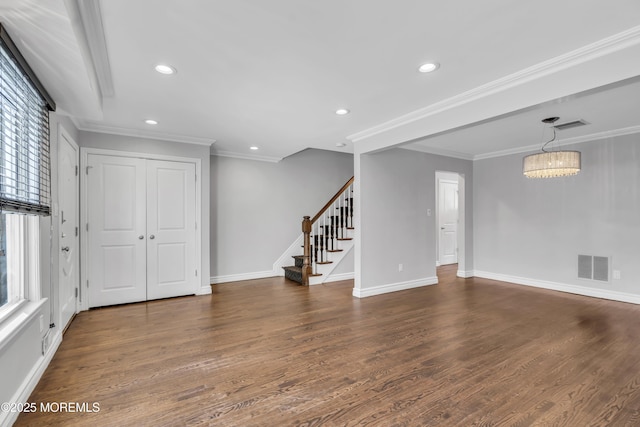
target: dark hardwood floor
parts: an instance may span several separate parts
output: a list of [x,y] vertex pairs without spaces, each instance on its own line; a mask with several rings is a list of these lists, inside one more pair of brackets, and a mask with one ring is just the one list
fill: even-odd
[[352,298],[352,281],[305,288],[280,278],[215,285],[211,296],[187,297],[80,312],[69,328],[58,351],[30,399],[34,402],[99,402],[99,413],[45,413],[21,414],[16,426],[168,426],[191,425],[243,426],[580,426],[640,426],[640,306],[565,294],[480,279],[456,279],[454,266],[439,269],[440,284],[363,299]]

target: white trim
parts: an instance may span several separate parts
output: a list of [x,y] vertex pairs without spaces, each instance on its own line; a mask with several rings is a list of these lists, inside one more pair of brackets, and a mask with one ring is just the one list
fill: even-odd
[[364,288],[358,288],[354,287],[353,292],[353,296],[361,298],[399,291],[411,289],[430,285],[434,285],[438,283],[438,277],[429,277],[427,278],[390,284]]
[[216,142],[214,139],[172,134],[167,133],[116,127],[82,120],[78,120],[74,123],[79,130],[84,131],[99,133],[116,135],[140,138],[152,139],[180,143],[184,143],[205,146],[210,146]]
[[97,1],[84,1],[76,0],[78,10],[80,15],[85,36],[92,62],[93,68],[95,72],[102,97],[111,97],[115,95],[115,92],[104,32],[100,3]]
[[196,291],[196,295],[200,296],[203,295],[207,295],[212,294],[212,292],[211,285],[205,285],[207,286],[202,286],[198,289]]
[[[31,394],[40,380],[46,369],[49,365],[62,341],[62,334],[58,332],[49,346],[46,354],[38,360],[16,392],[12,397],[10,402],[28,402]],[[0,425],[12,425],[16,420],[20,412],[8,412],[0,411]]]
[[474,273],[475,277],[488,279],[520,285],[546,289],[580,295],[636,304],[640,304],[640,295],[588,287],[541,280],[488,272],[476,270]]
[[401,145],[397,147],[403,149],[437,155],[465,160],[474,160],[475,158],[472,154],[442,149],[435,147],[431,147],[423,145],[419,145],[419,143],[412,144],[403,146]]
[[246,273],[235,274],[219,276],[212,276],[210,279],[211,284],[218,284],[223,283],[240,281],[257,279],[268,278],[276,276],[272,270],[268,270],[266,271],[262,271]]
[[355,272],[349,272],[347,273],[341,273],[333,274],[327,277],[327,278],[323,283],[333,282],[347,280],[353,280],[355,276]]
[[[156,160],[172,161],[195,164],[196,181],[195,186],[196,205],[195,210],[197,228],[195,229],[196,271],[202,272],[202,202],[202,172],[201,159],[197,158],[162,155],[155,154],[103,149],[97,148],[80,147],[80,226],[80,283],[81,295],[83,295],[82,288],[86,291],[86,297],[81,300],[79,306],[80,311],[89,310],[89,293],[86,287],[88,275],[88,243],[86,229],[88,218],[87,204],[88,202],[86,169],[89,155],[103,155]],[[204,277],[197,281],[201,284],[195,287],[194,292],[199,296],[204,290],[208,284],[203,284]]]
[[283,158],[274,157],[249,154],[243,153],[239,153],[227,151],[221,151],[215,150],[217,151],[212,151],[211,155],[222,157],[234,158],[247,160],[262,161],[267,162],[276,163],[280,162]]
[[16,338],[23,329],[36,315],[42,313],[42,308],[48,300],[46,297],[38,301],[28,301],[24,300],[17,304],[15,308],[12,307],[11,316],[5,318],[0,326],[0,352]]
[[457,277],[462,278],[469,278],[473,277],[474,274],[473,270],[468,271],[458,270],[457,269],[456,275]]
[[304,242],[304,236],[302,232],[279,258],[275,261],[272,268],[273,270],[273,275],[278,276],[284,276],[284,270],[281,268],[292,264],[292,255],[300,255],[303,251],[302,247]]
[[[584,143],[607,138],[611,138],[633,134],[640,133],[640,125],[630,127],[606,131],[580,136],[554,141],[554,145],[559,147],[568,145]],[[515,148],[487,153],[474,156],[473,160],[479,160],[505,156],[515,154],[520,154],[533,151],[540,151],[540,144],[536,144],[523,147]]]
[[524,69],[457,95],[412,112],[368,129],[351,135],[346,138],[353,142],[360,141],[381,133],[410,124],[414,122],[495,94],[559,72],[594,59],[600,58],[628,47],[640,44],[640,25],[625,31]]

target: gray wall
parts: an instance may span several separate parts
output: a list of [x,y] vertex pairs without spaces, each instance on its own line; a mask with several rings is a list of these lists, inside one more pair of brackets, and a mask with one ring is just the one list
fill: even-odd
[[[436,225],[435,174],[437,170],[454,172],[464,175],[466,191],[465,207],[466,227],[465,260],[468,270],[473,264],[472,176],[473,166],[471,161],[456,159],[397,148],[377,153],[360,155],[360,178],[361,270],[360,285],[362,289],[436,277],[435,267],[437,258],[436,243]],[[403,272],[398,271],[398,264],[403,264]],[[427,209],[432,209],[432,215],[427,217]]]
[[[543,180],[531,180],[522,176],[522,154],[477,161],[474,164],[475,195],[474,199],[475,269],[480,271],[635,294],[639,294],[637,267],[640,256],[640,135],[636,134],[591,142],[564,148],[582,151],[582,170],[578,176]],[[611,257],[613,269],[621,270],[621,279],[608,283],[596,282],[577,278],[577,254],[606,256]]]
[[202,189],[201,200],[201,215],[202,221],[201,228],[202,238],[201,242],[202,286],[209,286],[209,272],[210,246],[209,242],[210,210],[210,147],[200,145],[180,143],[99,133],[85,132],[79,132],[79,138],[76,142],[82,147],[86,147],[151,154],[201,159],[201,180]]
[[273,264],[301,233],[301,220],[304,215],[313,216],[353,175],[353,156],[349,154],[313,149],[308,149],[274,163],[217,156],[211,156],[211,277],[247,274],[272,270]]

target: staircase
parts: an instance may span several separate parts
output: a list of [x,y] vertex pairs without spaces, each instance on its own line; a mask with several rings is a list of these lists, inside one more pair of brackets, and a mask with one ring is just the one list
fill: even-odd
[[314,217],[305,216],[302,222],[302,250],[302,254],[293,255],[294,265],[283,267],[285,277],[303,285],[312,285],[324,282],[349,250],[353,247],[353,182],[353,176]]

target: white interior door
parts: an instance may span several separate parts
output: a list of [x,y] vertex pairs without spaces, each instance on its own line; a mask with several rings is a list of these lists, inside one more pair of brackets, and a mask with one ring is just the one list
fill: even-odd
[[193,294],[196,290],[195,229],[196,224],[195,209],[195,163],[149,160],[147,166],[147,298],[154,299]]
[[438,234],[439,257],[440,265],[453,264],[458,262],[457,234],[458,218],[458,182],[454,180],[440,178],[438,181],[438,226],[439,236]]
[[146,281],[146,247],[147,243],[146,224],[146,163],[145,159],[99,155],[89,155],[87,160],[88,166],[87,186],[88,250],[89,307],[94,307],[147,300]]
[[79,273],[79,210],[78,161],[78,145],[64,132],[60,132],[58,162],[59,206],[59,222],[59,284],[58,288],[59,302],[59,326],[64,330],[78,310]]

